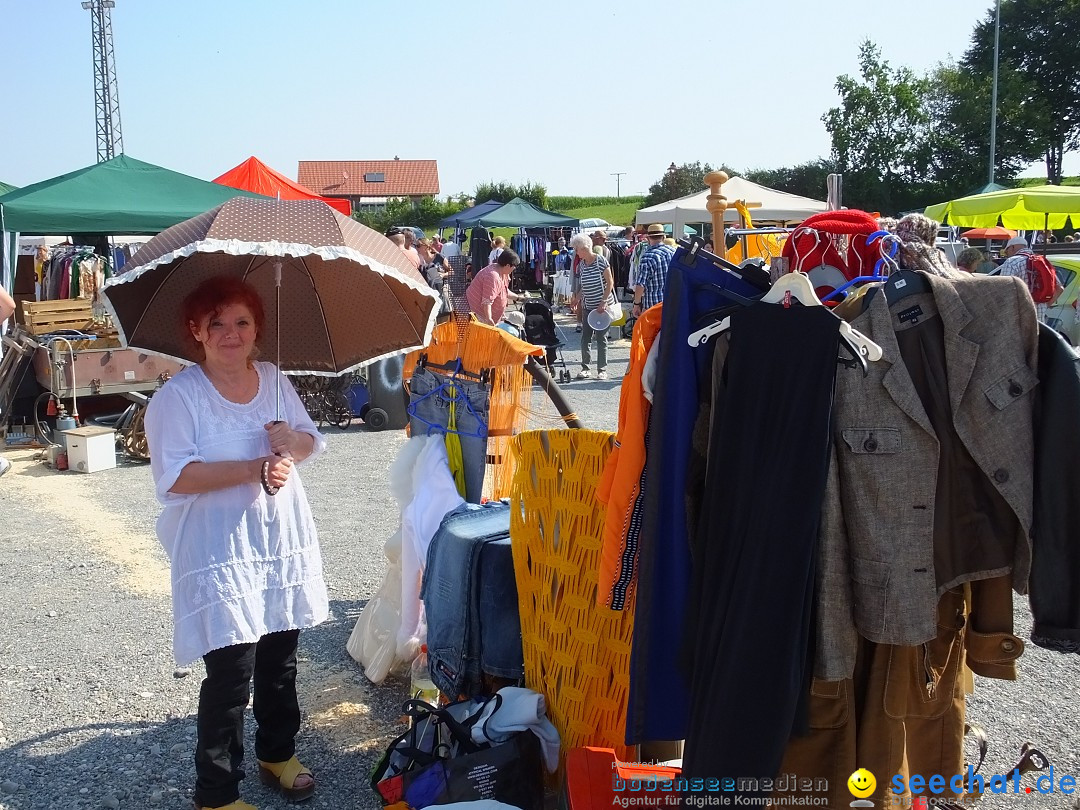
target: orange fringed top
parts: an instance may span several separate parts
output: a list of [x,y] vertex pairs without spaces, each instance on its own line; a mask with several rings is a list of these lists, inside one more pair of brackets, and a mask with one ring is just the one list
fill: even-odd
[[464,371],[478,373],[485,369],[495,369],[491,380],[488,434],[488,466],[484,496],[495,499],[507,497],[516,465],[507,449],[510,438],[525,428],[531,410],[532,380],[524,365],[529,355],[543,355],[543,348],[516,338],[504,330],[475,321],[453,318],[435,327],[431,344],[426,348],[410,353],[405,360],[403,374],[406,379],[410,378],[422,354],[426,354],[429,362],[438,365],[447,365],[459,357]]
[[460,357],[464,370],[476,373],[484,369],[502,366],[522,366],[529,355],[538,356],[544,353],[543,348],[516,338],[504,330],[474,320],[462,321],[453,318],[434,327],[431,345],[411,353],[405,358],[404,377],[410,377],[421,354],[426,354],[430,362],[441,365],[449,363]]

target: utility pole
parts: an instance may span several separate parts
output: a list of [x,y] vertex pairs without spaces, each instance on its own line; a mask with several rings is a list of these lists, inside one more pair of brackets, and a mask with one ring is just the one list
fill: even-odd
[[994,184],[995,174],[996,128],[998,85],[999,51],[1000,21],[1001,0],[997,0],[996,5],[995,35],[994,42],[994,60],[992,92],[991,126],[990,137],[989,182]]
[[613,173],[609,173],[613,176],[616,176],[617,182],[617,199],[621,199],[621,176],[627,173],[623,172],[617,172]]
[[115,66],[113,39],[110,10],[116,6],[114,0],[87,0],[81,3],[82,8],[91,11],[93,48],[96,128],[97,132],[97,162],[103,162],[123,153],[123,144],[118,97],[118,87]]

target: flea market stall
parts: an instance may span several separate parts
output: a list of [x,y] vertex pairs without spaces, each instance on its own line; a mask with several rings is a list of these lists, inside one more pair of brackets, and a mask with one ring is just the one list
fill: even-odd
[[[104,280],[122,271],[138,245],[123,245],[109,239],[118,235],[152,235],[236,196],[261,196],[193,178],[122,154],[115,158],[0,195],[0,277],[18,303],[15,326],[5,340],[5,351],[12,355],[0,370],[0,413],[4,414],[2,431],[6,437],[15,399],[30,370],[53,402],[69,399],[76,413],[78,398],[111,394],[134,395],[151,392],[180,368],[179,364],[123,347],[99,297]],[[29,255],[19,255],[18,236],[67,236],[65,244],[36,246]],[[36,418],[40,396],[30,416]]]

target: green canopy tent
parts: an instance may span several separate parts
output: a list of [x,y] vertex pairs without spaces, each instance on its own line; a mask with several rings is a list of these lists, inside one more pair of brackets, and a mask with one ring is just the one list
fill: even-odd
[[[455,224],[459,227],[486,227],[490,228],[503,227],[540,228],[576,227],[579,223],[578,219],[555,213],[538,207],[520,198],[516,197],[508,202],[491,209],[480,211],[473,216],[456,220]],[[481,209],[485,206],[476,206]]]
[[[18,235],[13,233],[9,234],[0,229],[0,283],[9,293],[14,288],[10,281],[7,267],[8,263],[14,264],[13,257],[17,254],[18,244]],[[0,182],[0,196],[16,190],[15,186]]]
[[14,235],[154,235],[178,223],[196,216],[237,196],[263,196],[195,178],[121,154],[115,158],[0,195],[0,230],[6,235],[0,241],[0,282],[7,286],[12,283],[15,263],[10,247]]
[[970,196],[998,191],[1002,191],[1007,190],[1008,187],[999,184],[995,182],[990,182],[965,194],[964,196]]
[[123,155],[0,196],[0,220],[5,231],[31,235],[93,234],[97,235],[134,234],[154,235],[171,226],[202,213],[236,196],[262,196],[201,180]]

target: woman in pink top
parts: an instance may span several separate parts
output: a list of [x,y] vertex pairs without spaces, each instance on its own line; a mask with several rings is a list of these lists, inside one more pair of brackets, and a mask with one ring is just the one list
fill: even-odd
[[502,319],[508,300],[517,300],[523,297],[509,291],[508,278],[521,261],[518,256],[512,249],[504,249],[495,261],[477,272],[466,290],[466,298],[472,312],[481,322],[494,326]]

